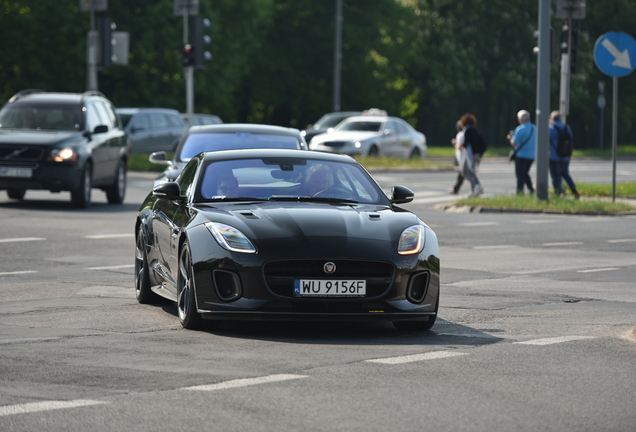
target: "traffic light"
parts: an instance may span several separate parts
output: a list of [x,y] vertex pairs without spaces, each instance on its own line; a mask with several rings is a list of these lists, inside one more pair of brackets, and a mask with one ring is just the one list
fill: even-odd
[[579,25],[580,25],[579,21],[572,21],[571,36],[570,59],[570,74],[576,74],[577,58],[578,43],[579,33]]
[[560,46],[561,50],[561,54],[567,54],[568,52],[569,38],[569,27],[567,23],[564,23],[561,28],[561,42]]
[[184,43],[182,52],[183,56],[182,60],[183,66],[192,66],[194,65],[195,57],[194,49],[192,45],[190,44],[185,44]]
[[212,54],[206,49],[206,45],[210,44],[212,38],[207,34],[206,34],[211,25],[210,20],[197,15],[194,19],[192,44],[194,52],[194,61],[193,65],[196,67],[201,68],[205,66],[206,62],[212,59]]
[[99,67],[106,68],[113,66],[114,45],[115,41],[113,36],[113,32],[116,28],[116,24],[109,18],[105,17],[101,17],[98,24],[99,40]]

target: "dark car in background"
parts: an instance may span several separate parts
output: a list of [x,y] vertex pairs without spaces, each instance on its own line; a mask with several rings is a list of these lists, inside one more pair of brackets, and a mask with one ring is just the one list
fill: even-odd
[[14,95],[0,110],[0,189],[5,189],[11,199],[24,199],[26,190],[33,189],[48,190],[52,192],[70,191],[73,207],[84,208],[90,205],[92,188],[99,188],[105,191],[109,203],[121,203],[124,199],[126,188],[127,164],[130,147],[130,142],[112,103],[101,93],[94,91],[82,93],[59,93],[36,90],[25,90]]
[[312,125],[309,125],[306,129],[302,131],[307,142],[310,143],[313,137],[319,134],[325,133],[333,128],[343,120],[349,117],[363,114],[359,111],[344,111],[342,112],[334,112],[325,114]]
[[440,250],[435,232],[416,216],[398,205],[412,201],[414,193],[404,186],[394,186],[390,199],[359,162],[347,156],[295,150],[267,149],[245,149],[201,153],[192,157],[177,180],[156,185],[141,205],[136,219],[135,286],[139,303],[154,303],[163,297],[175,302],[179,320],[184,328],[193,329],[227,320],[344,321],[389,321],[399,330],[429,330],[436,322],[440,292]]
[[169,165],[155,183],[176,179],[184,167],[193,157],[202,152],[236,149],[263,148],[296,149],[307,150],[308,145],[298,129],[270,125],[231,123],[218,125],[198,126],[191,127],[182,139],[176,149],[173,160],[168,161],[166,152],[155,152],[149,156],[149,161],[156,164]]
[[117,111],[131,140],[132,152],[137,153],[151,153],[157,151],[174,151],[179,141],[188,128],[188,124],[183,118],[180,112],[174,109],[162,108],[117,108]]

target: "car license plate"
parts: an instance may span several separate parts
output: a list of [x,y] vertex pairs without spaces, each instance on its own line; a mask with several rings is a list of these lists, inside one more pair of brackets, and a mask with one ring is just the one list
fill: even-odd
[[366,295],[366,280],[294,280],[294,295],[298,297],[361,297]]
[[33,172],[32,168],[27,168],[5,167],[0,167],[0,177],[28,178],[31,178]]

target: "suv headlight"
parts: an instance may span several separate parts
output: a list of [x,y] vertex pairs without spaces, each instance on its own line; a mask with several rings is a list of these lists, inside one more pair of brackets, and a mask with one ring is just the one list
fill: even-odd
[[78,154],[71,148],[63,148],[61,149],[54,149],[52,150],[48,159],[49,161],[60,162],[69,161],[73,161],[77,160]]
[[256,253],[256,248],[248,238],[239,230],[231,226],[225,224],[214,222],[209,222],[204,224],[209,230],[219,244],[224,248],[230,251],[246,253]]
[[406,228],[402,233],[399,240],[397,250],[398,254],[403,255],[419,254],[423,249],[425,241],[425,233],[423,225],[413,225],[413,226]]

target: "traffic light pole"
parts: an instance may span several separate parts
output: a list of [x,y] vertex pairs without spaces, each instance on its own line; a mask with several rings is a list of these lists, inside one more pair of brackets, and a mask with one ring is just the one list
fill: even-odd
[[87,35],[87,90],[98,90],[97,65],[97,52],[99,35],[96,29],[95,22],[95,11],[91,8],[90,15],[90,30]]
[[[194,91],[193,78],[194,66],[184,66],[184,75],[186,87],[186,115],[189,127],[192,125],[192,119],[194,108]],[[183,37],[183,42],[184,46],[189,43],[188,39],[189,31],[188,25],[189,17],[188,13],[183,13],[183,26],[184,30]]]

